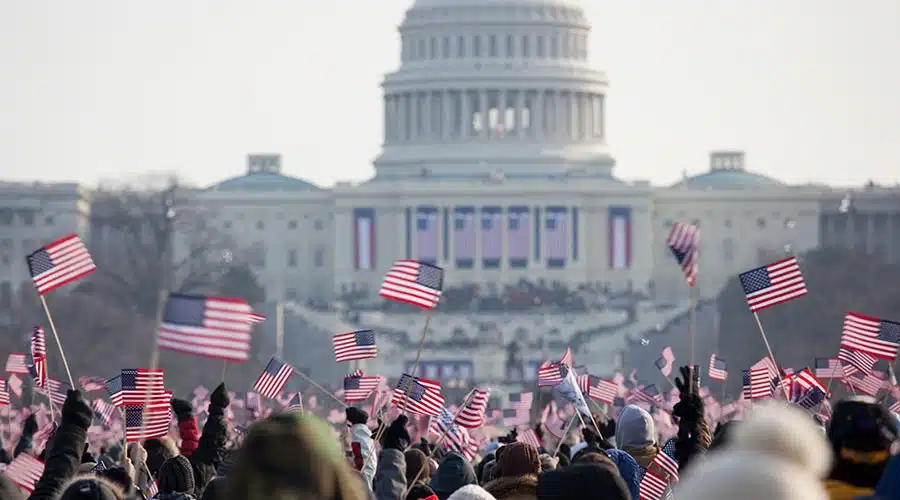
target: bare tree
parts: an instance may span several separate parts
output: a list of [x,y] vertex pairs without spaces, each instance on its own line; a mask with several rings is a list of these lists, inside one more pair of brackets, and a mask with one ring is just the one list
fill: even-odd
[[146,316],[152,316],[157,309],[159,290],[187,293],[209,293],[217,291],[229,270],[241,264],[233,258],[234,250],[231,238],[212,224],[214,214],[207,208],[191,202],[192,190],[182,186],[172,177],[160,187],[104,187],[96,192],[92,206],[91,221],[91,249],[99,269],[85,287],[127,310],[134,310]]

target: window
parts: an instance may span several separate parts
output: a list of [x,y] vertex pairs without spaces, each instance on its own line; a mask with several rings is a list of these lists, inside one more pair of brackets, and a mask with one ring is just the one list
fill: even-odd
[[498,41],[496,35],[490,35],[489,40],[489,57],[498,57]]
[[729,262],[733,260],[734,246],[733,240],[730,238],[726,238],[723,242],[722,246],[723,252],[723,256],[724,260]]
[[10,238],[3,238],[1,239],[0,240],[0,248],[7,249],[12,249],[14,244],[13,245],[13,240]]
[[787,229],[794,229],[796,225],[796,221],[790,218],[788,218],[784,220],[784,227]]
[[766,227],[766,220],[763,218],[761,217],[757,219],[757,227],[761,229]]
[[554,59],[558,57],[559,49],[559,35],[555,35],[551,38],[550,57]]
[[31,239],[24,239],[22,242],[22,250],[26,253],[30,253],[34,251],[39,247],[35,240]]
[[457,42],[457,53],[458,57],[462,58],[466,57],[466,40],[464,36],[459,36]]
[[0,286],[0,304],[5,308],[10,306],[12,302],[13,294],[13,290],[12,286],[10,282],[3,282]]
[[481,37],[478,35],[476,35],[473,40],[473,48],[472,53],[473,57],[480,57],[482,56],[481,49]]
[[13,211],[8,209],[0,209],[0,224],[5,226],[12,225],[13,217]]
[[732,228],[732,222],[730,219],[726,219],[724,222],[724,226],[727,228]]
[[671,228],[673,226],[673,222],[674,221],[666,219],[668,220],[665,220],[663,226],[667,229]]
[[538,58],[542,58],[546,57],[545,44],[545,38],[542,36],[538,36],[536,39],[536,55]]
[[522,39],[522,57],[526,57],[524,58],[530,57],[530,39],[529,35],[524,35]]
[[437,57],[437,42],[436,38],[433,37],[429,39],[429,58],[432,59],[436,59]]
[[442,52],[442,58],[447,60],[450,56],[451,48],[451,44],[450,37],[444,37],[443,39]]
[[263,221],[257,221],[256,225],[256,229],[261,230],[265,229],[265,225]]
[[24,225],[27,226],[34,226],[35,222],[35,213],[32,211],[23,211],[20,215]]
[[562,44],[562,58],[570,58],[570,53],[571,37],[567,35],[563,35]]
[[1,262],[3,266],[9,266],[10,264],[10,259],[9,255],[3,254],[5,255],[0,256],[0,264]]
[[287,257],[287,266],[291,268],[295,268],[297,265],[297,251],[292,249],[288,250]]
[[318,246],[314,251],[313,261],[314,267],[319,268],[324,267],[324,249]]
[[288,228],[291,229],[296,229],[298,226],[298,224],[297,220],[290,220],[288,223]]
[[699,219],[693,219],[691,222],[692,225],[698,228],[701,226],[701,223]]
[[426,49],[425,40],[423,39],[419,39],[417,45],[417,60],[424,60],[426,57]]
[[256,267],[265,267],[266,263],[265,254],[266,253],[264,244],[261,242],[255,242],[250,248],[248,254],[248,260],[250,265]]
[[315,219],[314,222],[314,229],[317,231],[321,231],[323,228],[323,224],[322,220],[318,219]]
[[506,58],[513,58],[515,55],[515,37],[512,35],[507,35],[506,40]]
[[290,287],[286,289],[285,294],[285,298],[288,300],[294,300],[298,298],[298,291],[296,288]]
[[231,229],[232,227],[232,221],[224,221],[223,226],[226,229]]
[[53,216],[46,216],[44,220],[44,224],[50,226],[54,225],[54,223],[55,221]]

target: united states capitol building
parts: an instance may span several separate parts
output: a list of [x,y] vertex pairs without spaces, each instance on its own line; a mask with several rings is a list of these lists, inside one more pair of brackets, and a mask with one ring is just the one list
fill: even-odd
[[[558,356],[569,343],[595,373],[607,372],[617,367],[617,352],[649,328],[658,328],[687,311],[688,286],[664,243],[673,221],[693,222],[702,234],[698,295],[701,300],[714,298],[728,278],[769,258],[829,245],[855,247],[900,263],[900,188],[871,186],[850,190],[811,185],[792,186],[752,171],[752,155],[737,149],[710,152],[708,165],[698,165],[677,184],[664,186],[618,180],[613,145],[607,144],[606,100],[608,81],[603,71],[588,64],[590,25],[578,0],[416,0],[399,28],[402,50],[398,69],[383,78],[384,135],[373,178],[359,183],[341,182],[328,190],[287,174],[292,161],[276,153],[247,155],[245,174],[196,191],[194,201],[215,213],[215,224],[234,239],[236,252],[253,267],[270,300],[288,302],[287,309],[330,333],[365,327],[377,330],[380,354],[366,369],[377,373],[399,373],[414,355],[424,315],[384,307],[376,293],[387,268],[397,259],[411,258],[443,266],[447,301],[433,317],[423,369],[426,376],[464,380],[530,377],[541,358]],[[0,301],[12,284],[27,279],[19,259],[35,242],[67,231],[88,232],[90,191],[75,185],[28,185],[0,183],[0,280]],[[338,304],[326,310],[309,307],[310,302]]]

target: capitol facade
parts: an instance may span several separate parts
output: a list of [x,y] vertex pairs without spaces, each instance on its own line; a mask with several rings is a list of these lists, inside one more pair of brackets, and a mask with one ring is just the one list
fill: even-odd
[[[416,0],[399,28],[402,49],[400,66],[383,79],[384,148],[374,161],[375,177],[360,183],[340,183],[328,190],[284,173],[281,154],[248,154],[246,174],[194,191],[192,200],[212,213],[211,223],[233,239],[235,255],[248,261],[271,301],[331,300],[351,292],[375,298],[385,272],[397,259],[414,259],[437,264],[446,270],[445,286],[476,284],[487,290],[527,280],[620,292],[631,291],[662,301],[687,298],[688,286],[664,243],[674,221],[694,223],[701,228],[700,267],[697,289],[700,299],[714,297],[729,278],[766,260],[827,245],[856,247],[900,263],[900,189],[871,186],[849,191],[811,185],[791,186],[751,171],[752,156],[738,150],[711,152],[705,171],[667,187],[619,180],[606,138],[607,75],[588,64],[590,25],[578,0]],[[21,256],[59,234],[89,232],[90,192],[76,185],[0,183],[0,258],[0,302],[7,302],[15,286],[27,279]]]

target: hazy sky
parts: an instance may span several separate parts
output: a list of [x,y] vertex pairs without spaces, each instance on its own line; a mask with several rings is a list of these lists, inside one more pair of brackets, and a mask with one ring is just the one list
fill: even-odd
[[[412,0],[152,0],[2,0],[0,12],[0,178],[96,181],[149,171],[177,171],[189,181],[205,184],[242,173],[247,152],[282,152],[286,172],[321,184],[369,178],[382,135],[380,78],[399,63],[397,27]],[[617,160],[617,176],[664,183],[707,168],[707,151],[717,148],[745,149],[749,168],[793,182],[813,180],[856,185],[868,179],[894,184],[900,180],[900,0],[584,0],[593,29],[591,63],[609,74],[608,143]]]

